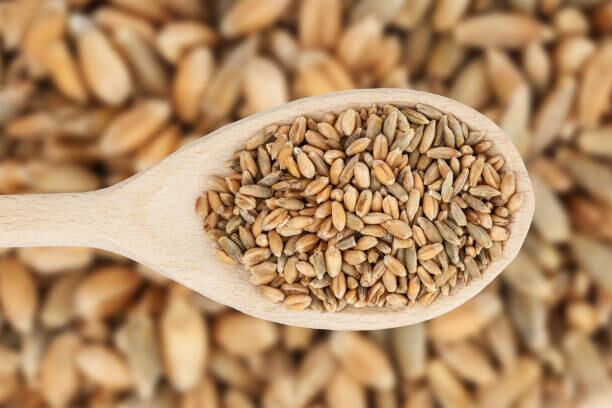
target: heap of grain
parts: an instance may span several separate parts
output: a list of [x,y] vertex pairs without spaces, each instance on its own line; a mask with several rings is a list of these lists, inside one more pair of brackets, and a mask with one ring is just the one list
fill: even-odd
[[417,104],[412,108],[387,105],[325,114],[320,121],[300,116],[290,125],[272,126],[253,136],[231,164],[236,172],[224,178],[214,178],[210,183],[211,189],[196,200],[196,209],[204,219],[204,228],[221,249],[218,254],[222,260],[231,264],[242,263],[250,272],[250,282],[260,287],[265,297],[292,310],[312,309],[336,312],[349,305],[356,307],[372,306],[397,308],[418,302],[427,306],[439,295],[448,296],[457,283],[479,278],[489,262],[500,259],[503,241],[507,240],[509,218],[522,204],[522,195],[516,192],[515,174],[504,170],[504,157],[489,153],[492,143],[482,131],[471,131],[465,123],[430,106]]

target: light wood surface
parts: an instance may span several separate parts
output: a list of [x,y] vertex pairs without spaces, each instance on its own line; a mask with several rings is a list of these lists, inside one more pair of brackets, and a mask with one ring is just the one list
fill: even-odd
[[[0,196],[0,247],[57,246],[90,246],[115,252],[133,259],[214,300],[256,317],[290,325],[324,329],[351,330],[380,329],[412,324],[436,317],[455,308],[473,297],[495,278],[517,254],[527,234],[534,212],[534,195],[526,169],[517,151],[502,130],[482,114],[460,103],[441,96],[409,90],[389,89],[369,89],[348,91],[297,100],[228,125],[180,149],[149,170],[103,190],[78,194],[60,194]],[[202,221],[195,215],[194,204],[197,196],[206,189],[206,176],[227,174],[225,164],[250,136],[270,124],[289,123],[297,116],[304,115],[319,118],[326,112],[339,112],[350,107],[357,108],[366,107],[374,103],[412,106],[416,103],[428,104],[454,115],[475,130],[486,130],[488,139],[494,142],[493,151],[503,156],[509,169],[517,174],[517,190],[524,195],[524,204],[509,224],[510,236],[504,247],[503,257],[489,266],[481,279],[465,287],[459,286],[450,297],[440,297],[430,306],[415,305],[404,309],[348,308],[338,313],[324,313],[313,311],[289,311],[264,299],[248,280],[248,273],[241,267],[231,267],[216,259],[213,244],[202,230]]]

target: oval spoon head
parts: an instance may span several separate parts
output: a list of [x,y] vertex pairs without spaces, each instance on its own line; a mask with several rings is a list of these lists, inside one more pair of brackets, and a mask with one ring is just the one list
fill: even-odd
[[[414,324],[433,318],[460,306],[479,292],[496,277],[517,254],[527,234],[534,212],[534,194],[525,166],[513,144],[498,126],[477,111],[451,99],[423,92],[395,89],[371,89],[340,92],[298,100],[230,124],[182,148],[145,173],[139,174],[111,188],[110,194],[121,194],[125,196],[126,216],[125,228],[105,245],[107,249],[123,254],[216,301],[256,317],[290,325],[322,329],[347,330],[364,330],[381,329]],[[373,105],[413,106],[417,103],[427,104],[453,115],[470,126],[470,130],[482,130],[493,143],[492,152],[504,157],[507,168],[516,174],[517,191],[525,197],[522,207],[514,214],[508,227],[511,236],[504,244],[502,257],[490,263],[480,279],[471,282],[468,286],[458,285],[450,296],[439,297],[429,306],[414,305],[400,309],[348,307],[337,313],[318,312],[313,310],[291,311],[264,298],[249,281],[249,274],[242,265],[231,266],[216,259],[215,246],[202,229],[202,220],[195,214],[194,205],[197,197],[208,188],[207,179],[212,175],[221,176],[231,173],[226,164],[251,136],[270,125],[291,123],[295,117],[304,116],[320,119],[327,112],[337,113],[349,108],[363,108]]]

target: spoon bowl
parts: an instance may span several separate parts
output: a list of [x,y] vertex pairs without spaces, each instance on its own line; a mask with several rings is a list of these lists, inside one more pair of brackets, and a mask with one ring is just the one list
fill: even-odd
[[[0,196],[0,247],[57,246],[89,246],[114,252],[130,258],[213,300],[259,318],[290,325],[322,329],[347,330],[372,330],[415,324],[438,316],[460,306],[479,292],[496,277],[517,254],[527,234],[534,212],[534,194],[525,166],[512,143],[499,127],[482,114],[460,103],[444,97],[423,92],[397,89],[371,89],[348,91],[301,99],[246,118],[221,128],[173,153],[154,167],[113,186],[100,190],[86,193]],[[507,168],[515,173],[517,190],[525,198],[522,207],[514,214],[508,227],[511,236],[504,244],[502,257],[489,264],[482,277],[466,286],[459,285],[450,296],[439,297],[429,306],[414,305],[398,309],[374,308],[347,308],[335,314],[311,310],[291,311],[264,298],[248,280],[248,272],[241,266],[227,265],[216,258],[214,245],[202,229],[202,221],[194,211],[195,199],[207,188],[207,177],[230,173],[226,164],[253,134],[272,124],[289,123],[297,116],[307,116],[317,119],[327,112],[339,112],[346,109],[367,107],[373,103],[412,106],[418,103],[427,104],[454,115],[475,130],[483,130],[493,143],[492,152],[503,156]]]

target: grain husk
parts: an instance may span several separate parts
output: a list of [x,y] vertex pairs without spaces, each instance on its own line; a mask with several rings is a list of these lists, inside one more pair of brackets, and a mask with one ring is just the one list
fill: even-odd
[[265,321],[259,320],[237,313],[227,313],[218,317],[212,329],[214,339],[226,350],[232,354],[241,355],[257,354],[262,352],[275,345],[278,340],[278,332],[276,327],[270,323]]
[[35,316],[38,306],[39,301],[35,279],[28,270],[14,258],[5,258],[0,261],[0,303],[2,306],[4,317],[19,333],[28,333],[33,329]]
[[550,28],[527,16],[510,13],[491,13],[481,16],[469,18],[461,22],[456,26],[454,31],[455,37],[459,43],[467,45],[485,47],[492,46],[506,48],[519,48],[526,45],[531,42],[536,42],[549,40],[552,36],[552,32]]
[[142,282],[142,278],[132,270],[124,266],[109,266],[99,268],[80,282],[74,295],[74,307],[77,314],[82,317],[88,319],[96,319],[108,317],[120,311],[130,299],[132,295],[138,288]]
[[158,382],[163,373],[163,369],[161,359],[159,352],[159,346],[154,324],[152,317],[145,312],[135,313],[129,317],[125,324],[116,332],[115,341],[118,347],[125,356],[133,378],[135,388],[143,399],[150,399],[154,394]]
[[143,102],[129,111],[118,117],[109,126],[103,136],[100,147],[103,154],[110,155],[124,153],[136,149],[149,139],[153,134],[163,126],[170,114],[170,108],[168,104],[160,100],[150,100]]
[[173,92],[175,108],[179,117],[184,121],[193,122],[199,114],[199,104],[204,93],[209,83],[213,68],[214,61],[211,53],[207,47],[199,47],[193,49],[177,62],[178,67],[173,86]]
[[223,35],[230,38],[251,33],[270,25],[277,19],[278,19],[288,5],[290,0],[240,0],[233,5],[227,12],[221,22],[220,30]]
[[113,350],[101,345],[88,345],[80,348],[77,352],[75,356],[76,365],[85,376],[94,383],[101,385],[111,390],[123,390],[129,388],[132,384],[133,380],[129,369],[124,359]]
[[46,401],[52,406],[64,406],[70,403],[73,398],[77,396],[80,383],[80,379],[76,363],[76,354],[81,345],[81,339],[76,335],[72,333],[59,334],[51,340],[46,353],[42,361],[40,371],[40,381],[41,391]]
[[444,342],[456,341],[464,339],[476,333],[500,313],[501,305],[499,298],[495,295],[485,292],[458,308],[437,319],[430,322],[428,326],[428,334],[437,341]]
[[176,289],[170,296],[160,318],[160,329],[161,353],[164,364],[165,371],[170,382],[177,389],[185,391],[196,385],[207,362],[209,353],[208,334],[207,323],[185,294]]
[[390,362],[377,345],[370,340],[357,333],[351,332],[336,332],[331,339],[330,346],[332,354],[338,359],[340,363],[353,378],[362,384],[369,385],[379,389],[388,389],[396,383],[391,369]]
[[85,79],[93,94],[98,98],[109,105],[116,106],[122,104],[132,93],[131,77],[124,61],[110,43],[109,39],[88,20],[80,16],[73,16],[69,22],[70,26],[76,37],[80,65]]
[[442,406],[449,407],[469,407],[474,406],[474,401],[465,388],[445,364],[439,360],[434,360],[429,363],[427,370],[427,376],[428,380],[431,385],[434,396]]
[[164,25],[157,35],[155,40],[155,44],[160,54],[169,62],[175,64],[189,50],[194,47],[201,46],[211,46],[216,40],[216,35],[207,25],[192,21],[174,21]]

